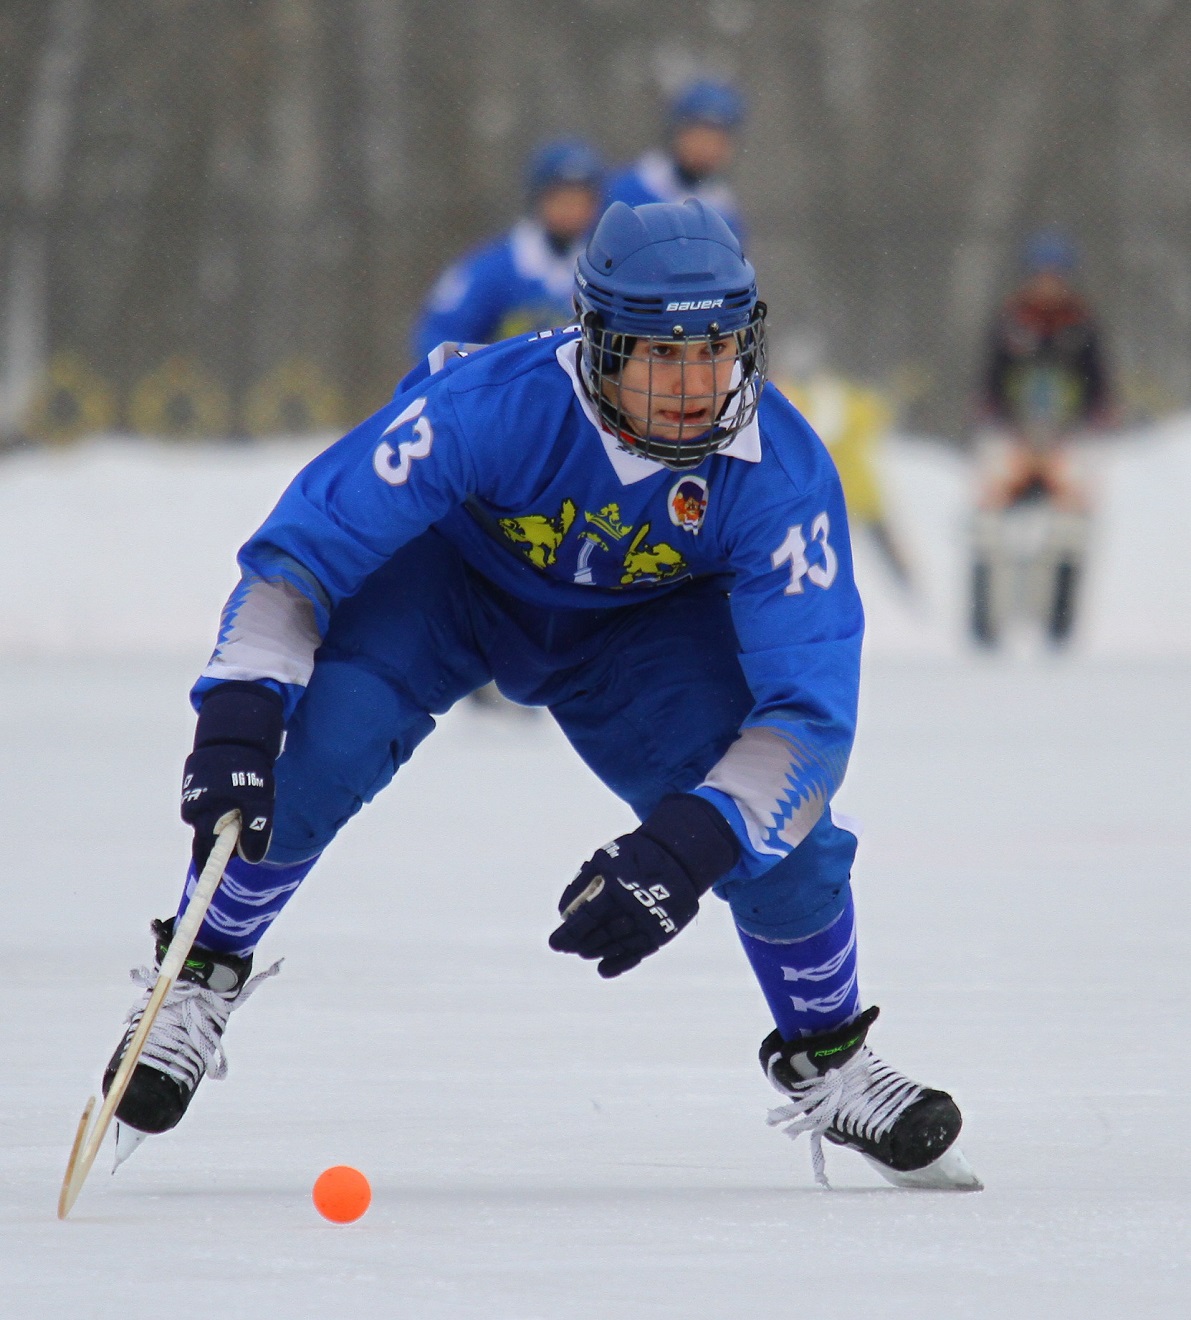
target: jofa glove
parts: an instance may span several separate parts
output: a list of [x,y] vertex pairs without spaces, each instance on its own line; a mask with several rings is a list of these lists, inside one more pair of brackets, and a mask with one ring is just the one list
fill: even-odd
[[622,974],[668,942],[696,916],[700,897],[732,868],[739,856],[739,844],[726,819],[709,801],[689,793],[667,796],[635,831],[619,837],[588,859],[563,894],[559,906],[562,923],[549,938],[552,950],[575,953],[585,959],[599,959],[598,973],[607,979]]
[[194,747],[185,764],[181,798],[181,816],[194,830],[193,859],[200,872],[215,842],[215,825],[225,813],[235,810],[240,812],[241,826],[237,850],[247,862],[262,862],[268,849],[272,831],[274,807],[274,764],[281,747],[283,727],[283,704],[280,695],[261,683],[230,681],[213,688],[204,699],[198,717]]

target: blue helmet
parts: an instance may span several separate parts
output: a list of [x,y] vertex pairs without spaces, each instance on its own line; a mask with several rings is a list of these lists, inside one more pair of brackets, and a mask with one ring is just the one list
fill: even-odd
[[671,102],[669,112],[670,125],[674,127],[695,123],[707,124],[731,131],[739,129],[745,117],[745,102],[741,93],[730,84],[704,78],[689,84],[678,92]]
[[[754,268],[745,258],[738,239],[717,212],[697,199],[678,203],[652,203],[633,208],[615,201],[603,216],[576,266],[575,304],[583,334],[584,379],[593,402],[624,446],[680,470],[696,466],[727,443],[754,418],[765,376],[764,305],[758,300]],[[626,407],[619,381],[639,339],[665,342],[679,354],[684,364],[730,354],[735,365],[730,384],[703,406],[692,404],[683,415],[700,415],[687,426],[665,425],[671,434],[650,433],[649,414]]]
[[1073,271],[1078,264],[1078,253],[1075,243],[1065,231],[1056,227],[1050,227],[1035,232],[1026,239],[1022,249],[1022,264],[1028,272],[1053,271],[1067,273]]
[[557,140],[544,144],[535,151],[528,164],[526,174],[527,187],[531,197],[535,197],[550,187],[572,185],[588,187],[597,192],[603,191],[604,168],[600,157],[592,147],[580,139],[569,138]]

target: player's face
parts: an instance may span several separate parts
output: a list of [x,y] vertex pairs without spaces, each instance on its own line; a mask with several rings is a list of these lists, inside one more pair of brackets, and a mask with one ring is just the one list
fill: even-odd
[[562,184],[544,190],[539,197],[536,206],[537,217],[548,233],[560,241],[569,245],[584,237],[592,228],[596,220],[599,198],[593,189],[581,184]]
[[670,341],[638,338],[630,355],[617,378],[605,381],[605,394],[625,418],[635,435],[676,442],[695,439],[708,431],[721,415],[729,392],[737,356],[737,341],[734,335],[715,340]]
[[1045,305],[1064,303],[1070,296],[1071,287],[1062,273],[1053,269],[1042,269],[1031,276],[1025,287],[1025,291],[1034,302]]
[[712,125],[695,123],[684,126],[675,133],[673,140],[673,155],[678,164],[688,173],[696,178],[712,178],[724,172],[731,166],[735,150],[735,140],[733,134],[724,128]]

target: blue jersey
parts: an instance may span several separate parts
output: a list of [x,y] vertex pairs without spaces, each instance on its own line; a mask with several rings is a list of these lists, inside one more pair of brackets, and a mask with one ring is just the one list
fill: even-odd
[[745,242],[746,232],[738,203],[731,189],[724,184],[711,181],[691,186],[682,181],[672,157],[658,150],[649,150],[632,165],[611,177],[604,200],[605,208],[616,200],[631,206],[660,202],[673,203],[695,198],[716,210],[727,223],[741,242]]
[[520,221],[504,237],[483,246],[445,270],[432,290],[413,332],[415,357],[424,358],[440,343],[487,343],[568,323],[575,318],[571,299],[576,261],[582,244],[560,255],[538,222],[527,218]]
[[842,779],[854,732],[863,618],[854,582],[842,493],[832,460],[807,423],[773,387],[765,387],[757,416],[727,447],[690,472],[677,473],[622,447],[600,422],[580,379],[578,331],[572,327],[493,345],[434,369],[424,362],[403,381],[392,402],[301,470],[262,527],[239,552],[243,578],[225,608],[218,645],[195,693],[228,679],[270,681],[285,693],[291,710],[310,674],[332,611],[403,546],[432,527],[449,539],[478,574],[533,607],[586,609],[639,605],[696,578],[715,578],[729,593],[741,664],[755,702],[738,738],[697,789],[731,821],[750,865],[763,871],[796,846],[814,826]]

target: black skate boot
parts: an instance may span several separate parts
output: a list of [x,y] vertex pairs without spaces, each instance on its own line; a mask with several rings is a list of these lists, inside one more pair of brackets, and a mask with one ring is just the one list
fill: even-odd
[[979,1191],[982,1185],[955,1144],[962,1122],[958,1107],[948,1093],[920,1086],[878,1059],[864,1041],[880,1010],[872,1006],[846,1026],[787,1043],[776,1030],[761,1044],[760,1062],[773,1086],[793,1103],[771,1112],[768,1123],[782,1127],[791,1139],[810,1131],[815,1179],[827,1188],[821,1137],[860,1152],[887,1180],[896,1186]]
[[[117,1122],[134,1131],[135,1137],[118,1130],[117,1163],[122,1162],[120,1136],[125,1136],[124,1147],[129,1155],[144,1135],[158,1134],[173,1128],[183,1116],[203,1075],[222,1080],[228,1068],[221,1041],[231,1011],[241,1006],[260,982],[280,970],[280,961],[250,981],[252,956],[239,957],[194,946],[159,1010],[129,1084],[116,1111]],[[107,1095],[124,1052],[142,1017],[163,959],[173,936],[174,920],[152,922],[151,929],[156,939],[156,966],[136,968],[129,975],[145,991],[127,1016],[124,1036],[106,1068],[101,1089]]]

